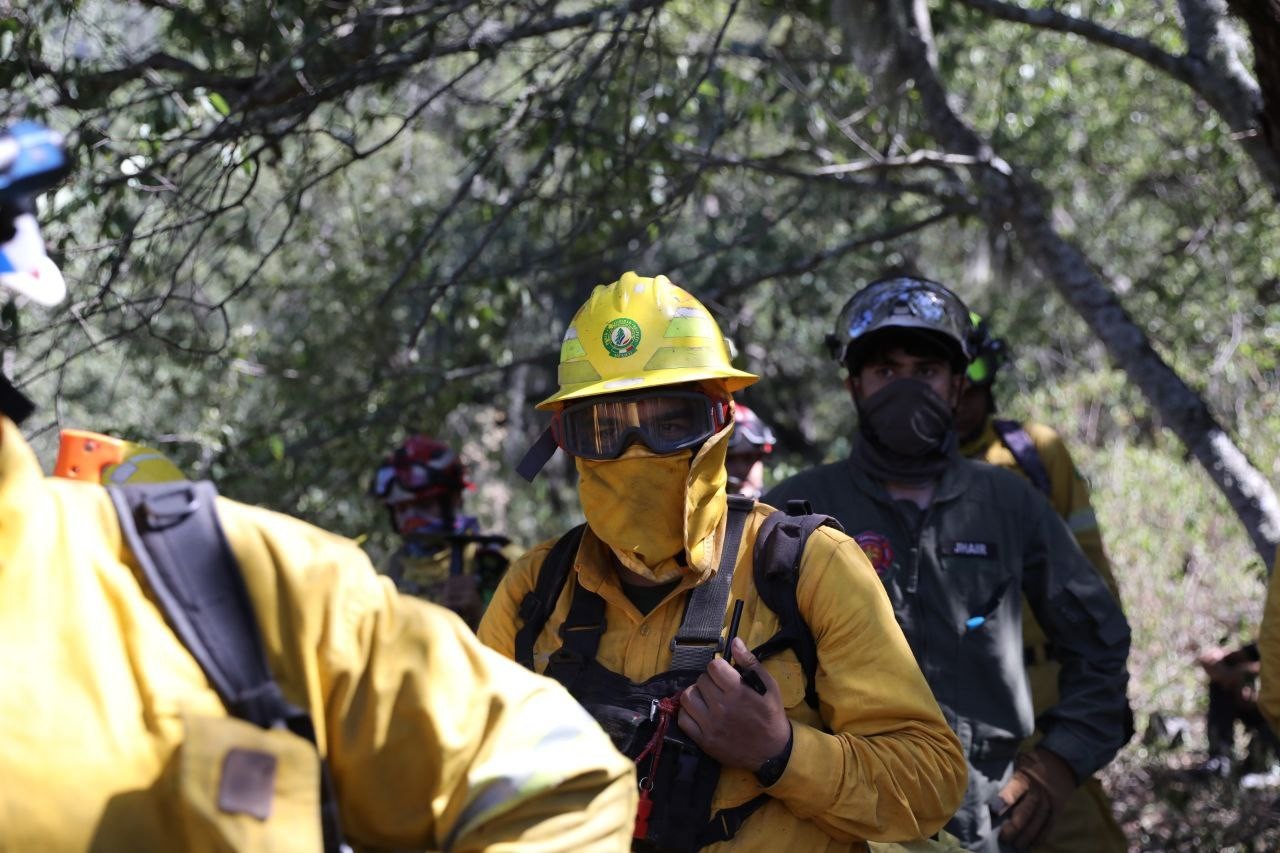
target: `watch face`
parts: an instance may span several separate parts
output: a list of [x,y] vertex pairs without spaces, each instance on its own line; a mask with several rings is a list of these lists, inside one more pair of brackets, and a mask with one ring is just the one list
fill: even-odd
[[785,766],[784,761],[782,757],[775,757],[765,761],[755,773],[758,781],[765,787],[769,787],[776,783],[780,777]]

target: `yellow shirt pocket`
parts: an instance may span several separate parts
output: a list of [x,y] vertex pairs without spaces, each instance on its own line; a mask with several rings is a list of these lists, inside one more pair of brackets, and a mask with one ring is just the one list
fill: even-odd
[[320,758],[312,743],[284,729],[264,729],[236,718],[184,715],[185,737],[174,759],[178,797],[186,851],[319,851],[323,847],[320,817]]
[[805,694],[806,680],[802,665],[798,661],[782,658],[766,660],[763,664],[777,682],[779,687],[784,708],[793,709],[803,703]]

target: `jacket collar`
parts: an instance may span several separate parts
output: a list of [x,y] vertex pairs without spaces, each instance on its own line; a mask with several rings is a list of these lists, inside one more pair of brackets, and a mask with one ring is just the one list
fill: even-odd
[[[972,478],[970,466],[957,449],[952,451],[949,462],[942,475],[932,501],[934,504],[953,500],[959,497],[969,488]],[[873,479],[854,463],[852,456],[845,459],[845,467],[857,488],[865,494],[885,505],[892,505],[894,501],[881,481]],[[854,441],[866,440],[859,434]]]
[[[618,572],[616,559],[610,547],[597,536],[588,525],[584,533],[573,567],[580,585],[585,589],[601,596],[609,603],[635,613],[635,619],[643,618],[630,602],[625,593]],[[698,585],[704,580],[687,572],[672,592],[677,593]],[[723,542],[723,529],[720,537]]]

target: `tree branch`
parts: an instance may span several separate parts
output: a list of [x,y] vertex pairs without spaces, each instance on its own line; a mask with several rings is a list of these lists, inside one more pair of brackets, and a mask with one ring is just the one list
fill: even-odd
[[847,241],[814,253],[794,263],[768,271],[710,292],[707,297],[710,302],[722,301],[725,297],[739,293],[766,281],[777,278],[788,278],[814,271],[828,262],[875,243],[891,241],[924,229],[957,215],[959,211],[948,206],[920,219],[868,234],[859,235]]
[[[1272,566],[1280,536],[1280,505],[1271,486],[1220,425],[1204,401],[1157,353],[1143,330],[1131,318],[1084,252],[1059,234],[1053,224],[1047,191],[1026,172],[1015,165],[1011,175],[992,169],[975,170],[974,175],[993,225],[1011,224],[1024,250],[1069,305],[1082,317],[1116,363],[1142,392],[1208,473],[1233,508],[1267,567]],[[937,68],[927,5],[921,0],[901,4],[893,0],[870,0],[888,23],[893,53],[893,68],[884,70],[892,79],[913,78],[928,131],[945,150],[982,159],[993,157],[990,142],[979,135],[950,102],[948,90]],[[845,27],[850,39],[860,38],[857,26]]]
[[1041,29],[1078,35],[1094,43],[1123,52],[1178,80],[1204,99],[1232,130],[1243,148],[1275,193],[1280,194],[1280,148],[1269,145],[1261,136],[1258,120],[1262,107],[1258,86],[1241,63],[1233,35],[1225,19],[1225,0],[1179,0],[1189,52],[1182,55],[1171,54],[1147,40],[1123,34],[1087,19],[1071,16],[1051,8],[1030,9],[1005,0],[960,0],[967,6],[995,18]]
[[992,17],[1037,28],[1078,35],[1089,41],[1118,50],[1137,58],[1186,84],[1194,87],[1195,67],[1187,58],[1167,52],[1148,40],[1123,34],[1090,20],[1069,15],[1052,8],[1027,8],[1005,0],[960,0],[963,4]]

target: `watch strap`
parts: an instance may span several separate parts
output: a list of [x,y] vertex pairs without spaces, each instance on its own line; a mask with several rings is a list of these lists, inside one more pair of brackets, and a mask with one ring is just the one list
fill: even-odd
[[782,776],[789,761],[793,746],[794,738],[794,730],[793,725],[789,725],[788,739],[782,751],[777,755],[766,760],[755,772],[756,779],[763,787],[768,788],[775,784]]

